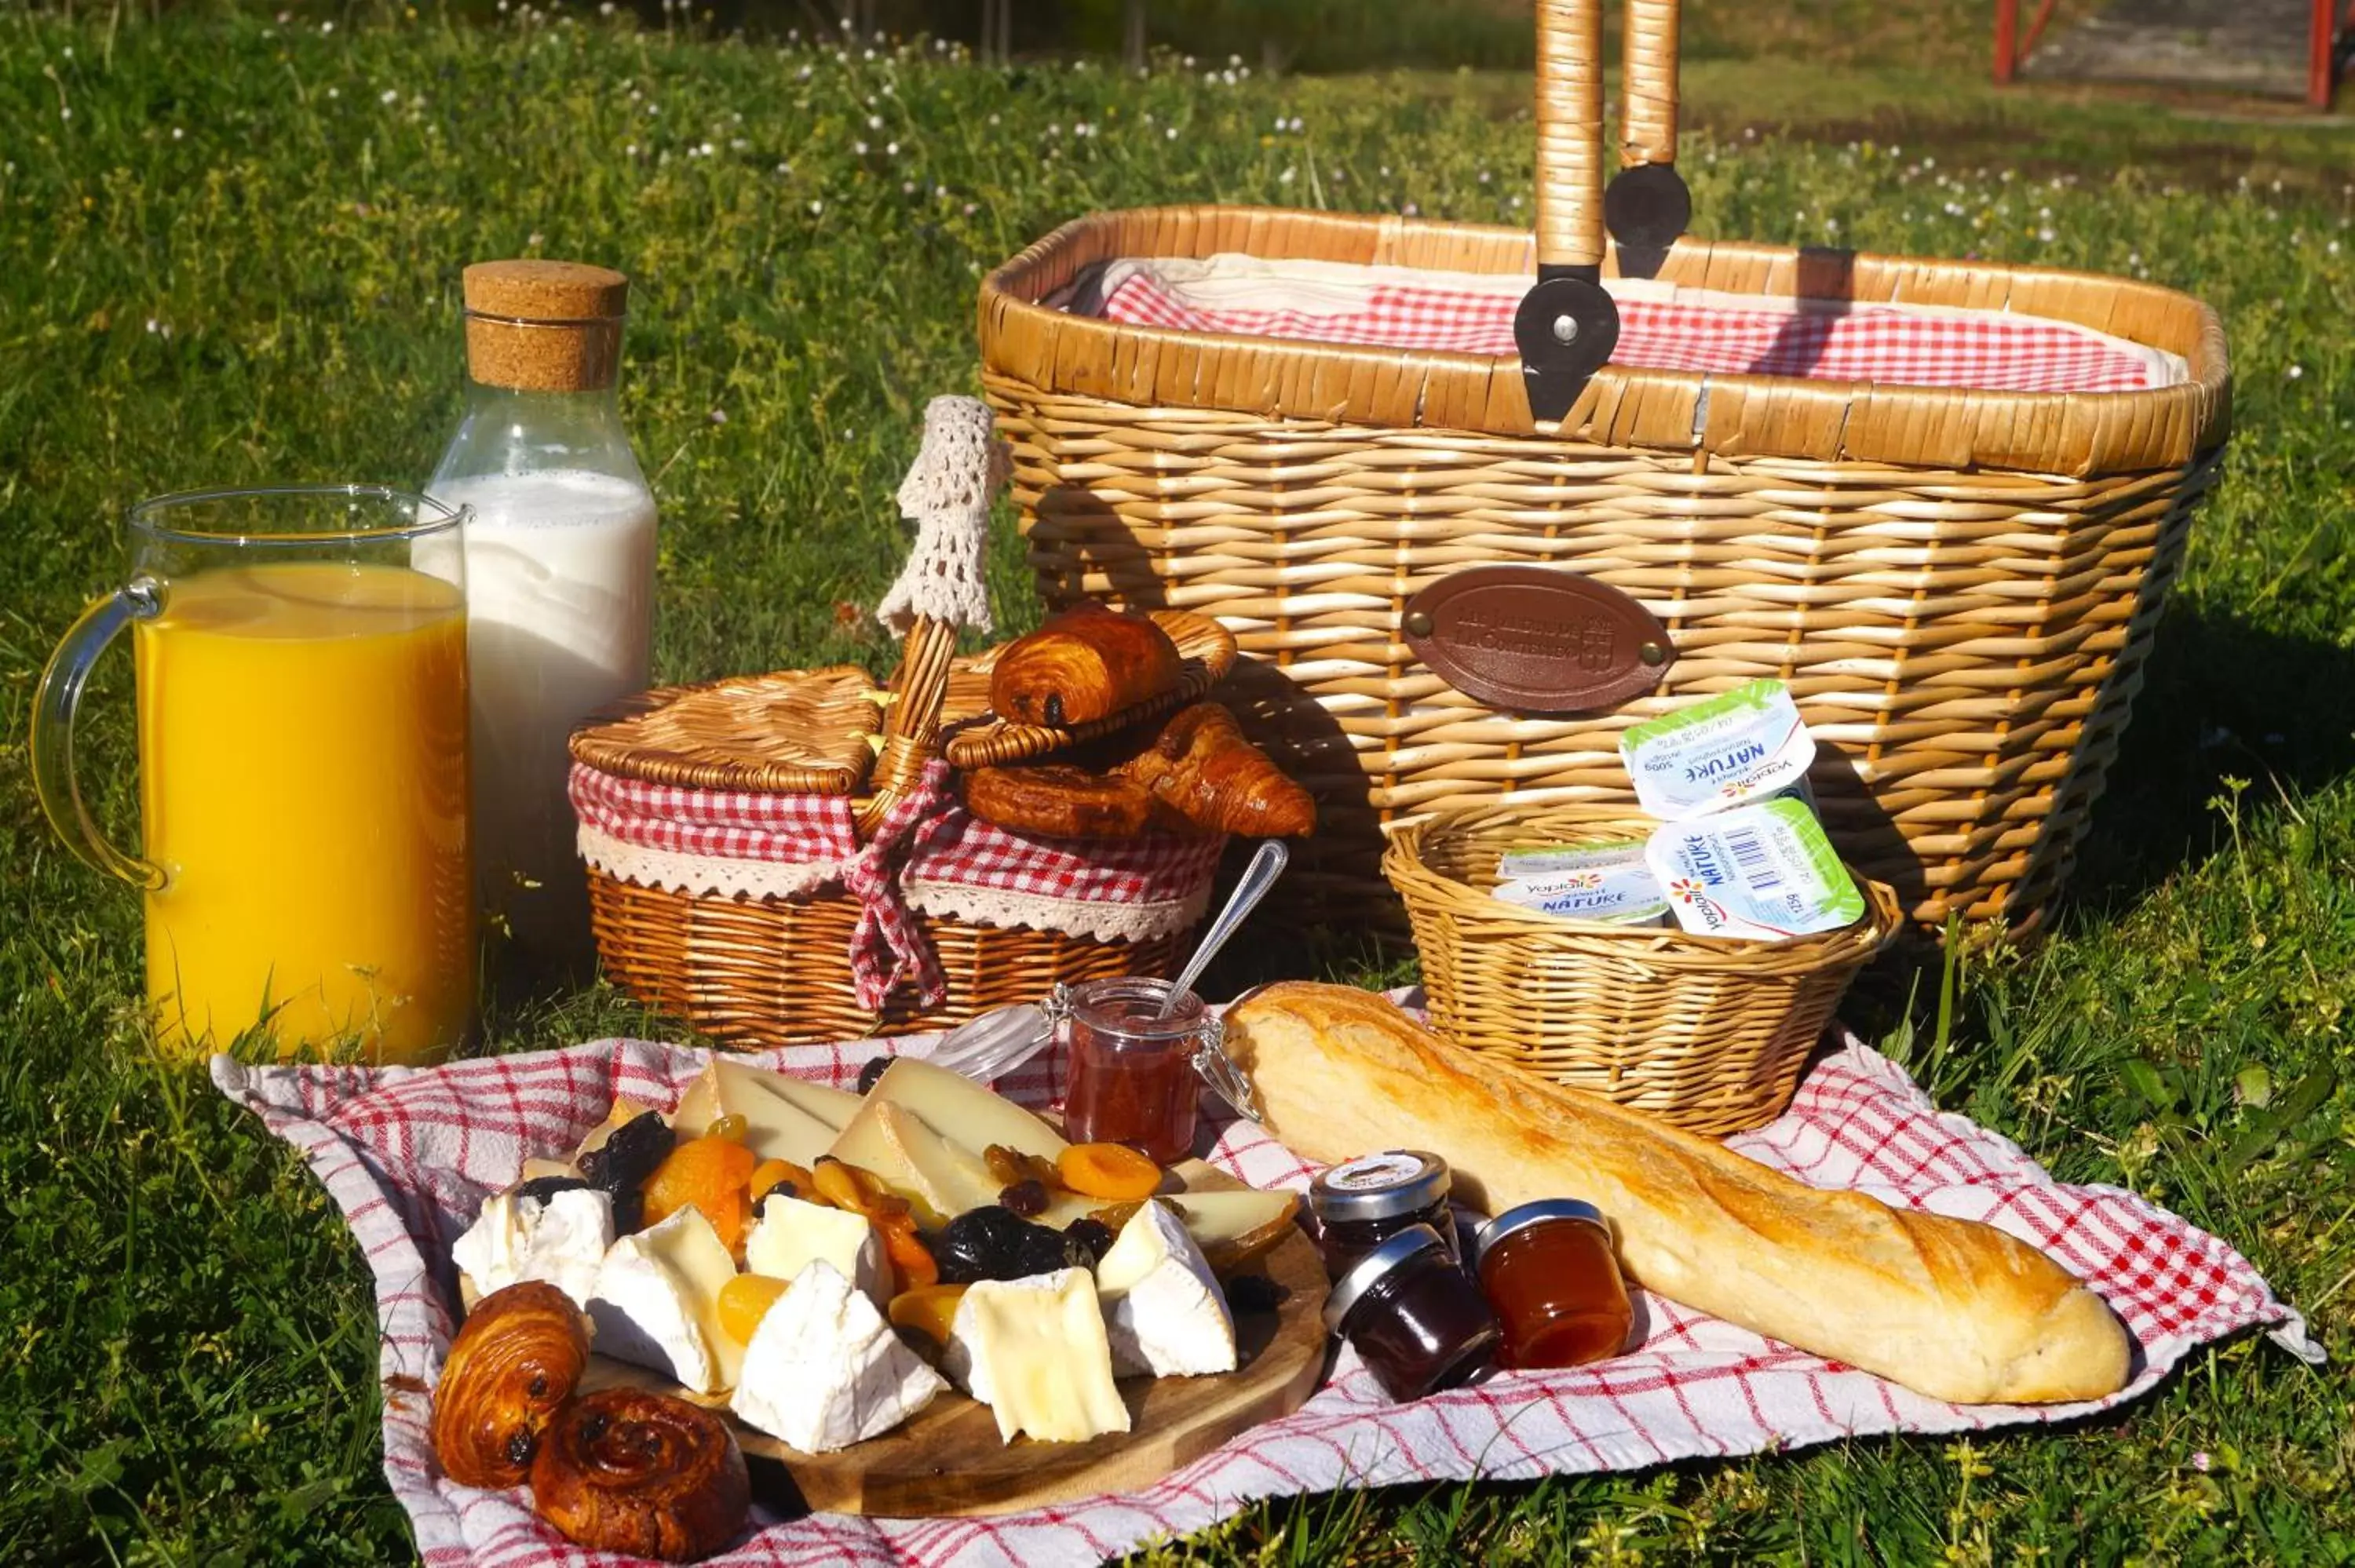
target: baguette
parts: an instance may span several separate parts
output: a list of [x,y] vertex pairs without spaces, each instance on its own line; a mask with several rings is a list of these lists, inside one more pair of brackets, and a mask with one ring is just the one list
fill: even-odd
[[1434,1151],[1453,1166],[1457,1196],[1493,1213],[1538,1198],[1581,1197],[1598,1204],[1613,1223],[1626,1274],[1656,1293],[1794,1346],[1878,1374],[1929,1397],[1966,1404],[2073,1401],[2105,1396],[2125,1385],[2130,1339],[2101,1298],[2034,1247],[1987,1224],[1891,1208],[1859,1192],[1814,1189],[1723,1148],[1604,1099],[1546,1082],[1447,1043],[1378,995],[1337,986],[1289,981],[1255,993],[1228,1013],[1226,1048],[1253,1085],[1270,1132],[1304,1158],[1332,1163],[1386,1148]]

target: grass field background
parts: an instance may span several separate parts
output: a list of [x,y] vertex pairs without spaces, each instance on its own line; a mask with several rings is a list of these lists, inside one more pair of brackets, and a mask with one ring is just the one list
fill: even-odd
[[[468,260],[525,253],[609,260],[634,277],[624,405],[664,507],[658,673],[668,678],[890,655],[855,613],[886,586],[906,539],[890,501],[926,396],[973,387],[975,278],[1064,218],[1098,207],[1199,198],[1526,222],[1531,169],[1525,78],[1416,71],[1309,79],[1171,58],[1146,79],[1052,63],[983,71],[931,47],[778,48],[518,10],[480,29],[390,8],[0,20],[0,1561],[189,1563],[399,1561],[412,1549],[380,1477],[368,1276],[300,1164],[188,1068],[154,1062],[137,1030],[138,909],[57,846],[30,798],[24,727],[41,660],[80,603],[116,579],[122,509],[160,490],[263,480],[422,480],[459,408],[457,270]],[[2083,94],[1998,97],[1947,34],[1853,48],[1870,7],[1794,5],[1749,28],[1730,4],[1693,5],[1695,31],[1752,39],[1694,65],[1686,162],[1704,233],[1920,253],[2029,259],[2156,279],[2209,299],[2228,323],[2238,425],[2222,486],[2202,517],[2067,917],[2037,951],[1974,950],[1942,1010],[1937,969],[1878,973],[1858,1012],[1941,1099],[2017,1139],[2066,1179],[2130,1185],[2245,1250],[2342,1360],[2355,1242],[2349,1030],[2355,992],[2355,141],[2342,129]],[[2355,1441],[2345,1379],[2247,1340],[2203,1355],[2134,1408],[2061,1432],[1853,1445],[1620,1478],[1349,1495],[1258,1510],[1164,1556],[1212,1562],[2340,1562],[2355,1556]],[[534,1049],[613,1030],[680,1037],[599,991],[495,1009],[486,1049]],[[95,694],[92,746],[109,820],[133,832],[126,659]],[[992,576],[1006,626],[1036,617],[1012,538],[996,540]]]

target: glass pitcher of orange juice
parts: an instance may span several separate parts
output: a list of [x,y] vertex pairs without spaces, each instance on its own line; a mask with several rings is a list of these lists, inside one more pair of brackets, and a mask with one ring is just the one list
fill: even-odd
[[[132,571],[123,587],[89,607],[49,660],[37,700],[31,758],[42,807],[70,849],[144,892],[146,997],[164,1048],[192,1055],[261,1028],[284,1051],[352,1048],[384,1062],[433,1060],[462,1042],[473,1018],[476,959],[470,871],[465,620],[460,509],[379,487],[343,486],[225,491],[165,497],[133,507],[126,521]],[[112,845],[87,809],[75,770],[75,712],[94,662],[125,626],[133,642],[143,853],[133,856]]]

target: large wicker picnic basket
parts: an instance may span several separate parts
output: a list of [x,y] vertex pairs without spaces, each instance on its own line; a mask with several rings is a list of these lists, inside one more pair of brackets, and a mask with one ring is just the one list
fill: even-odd
[[[1234,703],[1261,743],[1319,796],[1320,832],[1291,882],[1327,909],[1362,920],[1387,899],[1378,869],[1384,822],[1503,794],[1542,802],[1632,803],[1617,735],[1693,698],[1765,675],[1788,683],[1820,747],[1811,784],[1843,856],[1933,927],[1955,915],[2030,924],[2062,884],[2126,722],[2155,621],[2227,432],[2229,369],[2219,321],[2202,303],[2159,287],[2056,270],[1710,242],[1680,236],[1689,207],[1675,172],[1676,6],[1630,0],[1622,175],[1604,192],[1600,0],[1540,3],[1537,233],[1411,219],[1208,206],[1096,214],[1066,225],[990,275],[979,294],[985,388],[1015,450],[1015,487],[1033,566],[1051,603],[1088,595],[1213,614],[1239,636],[1252,686]],[[1594,365],[1618,334],[1599,279],[1634,276],[1818,311],[1817,302],[2001,312],[2086,328],[2180,358],[2175,384],[2121,393],[2001,390]],[[1539,278],[1514,321],[1520,355],[1469,354],[1178,330],[1059,309],[1059,293],[1117,258],[1206,259],[1248,257]],[[1628,599],[1658,630],[1621,640],[1611,657],[1646,662],[1599,705],[1462,689],[1425,658],[1416,603],[1452,574],[1513,567],[1578,575]]]

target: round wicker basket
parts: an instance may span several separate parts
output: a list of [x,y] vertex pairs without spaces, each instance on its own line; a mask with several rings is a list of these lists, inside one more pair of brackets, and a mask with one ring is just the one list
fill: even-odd
[[1806,1059],[1854,976],[1900,928],[1904,916],[1891,888],[1859,875],[1868,914],[1848,928],[1777,944],[1694,937],[1674,929],[1621,927],[1540,915],[1491,897],[1498,860],[1508,847],[1538,842],[1646,837],[1657,823],[1611,809],[1573,806],[1536,809],[1510,802],[1441,812],[1393,829],[1381,869],[1404,903],[1422,962],[1433,1028],[1467,1048],[1502,1054],[1528,1070],[1654,1114],[1690,1131],[1721,1137],[1771,1121],[1788,1104]]

